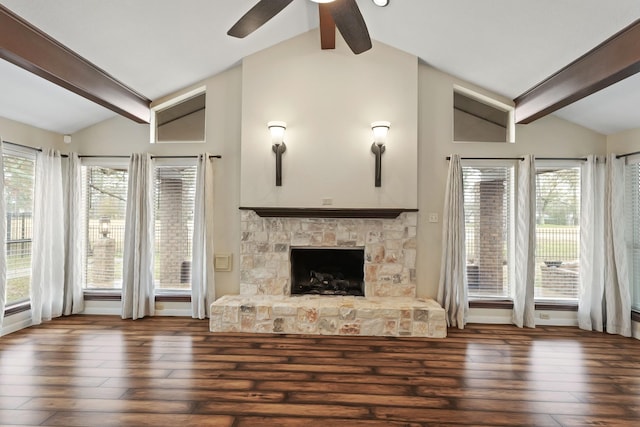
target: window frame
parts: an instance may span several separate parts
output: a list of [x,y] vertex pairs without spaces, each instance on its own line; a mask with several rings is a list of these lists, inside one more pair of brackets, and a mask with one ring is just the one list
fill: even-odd
[[[536,304],[546,304],[553,305],[557,304],[564,305],[577,305],[579,296],[579,291],[581,280],[579,264],[580,260],[581,232],[582,198],[582,183],[585,161],[578,159],[546,159],[542,160],[536,160],[535,164],[537,177],[537,169],[542,168],[573,169],[577,168],[579,173],[578,182],[580,187],[577,193],[579,199],[577,203],[580,210],[578,218],[578,224],[577,257],[578,265],[577,296],[574,298],[561,298],[539,297],[535,296],[534,300]],[[538,256],[537,233],[536,234],[536,243],[534,253],[534,259],[537,261]],[[538,187],[536,178],[536,213],[537,209]],[[537,220],[534,225],[537,229]]]
[[[122,292],[122,285],[118,288],[105,288],[87,287],[87,256],[88,252],[87,219],[87,208],[86,203],[88,195],[83,193],[82,196],[82,210],[83,214],[82,218],[83,240],[82,263],[83,274],[82,275],[82,287],[85,300],[93,299],[108,300],[120,299]],[[118,169],[127,169],[127,189],[128,187],[128,178],[129,157],[81,157],[81,167],[98,167]]]
[[461,166],[464,172],[464,167],[481,168],[498,168],[503,167],[509,170],[509,174],[511,182],[508,196],[508,218],[506,218],[508,229],[508,235],[505,242],[507,245],[507,261],[508,265],[507,272],[507,290],[501,295],[471,295],[470,290],[467,283],[467,291],[469,303],[490,304],[498,302],[506,302],[510,303],[513,299],[513,293],[515,289],[513,282],[515,275],[515,230],[516,212],[517,206],[516,199],[518,168],[521,161],[510,159],[461,159]]
[[[156,178],[156,173],[159,168],[166,167],[195,167],[194,192],[197,179],[197,167],[198,159],[195,157],[183,158],[174,158],[154,158],[154,181]],[[154,289],[156,299],[165,297],[174,298],[173,300],[181,300],[188,296],[190,299],[192,288],[190,283],[189,288],[181,289],[173,289],[169,288],[165,289],[155,286]],[[158,191],[157,187],[154,195],[154,217],[156,221],[157,207],[158,200],[155,197]],[[155,270],[154,272],[154,285],[158,285],[160,279],[155,276]],[[154,245],[157,245],[159,239],[154,239]],[[158,249],[154,246],[154,257]],[[191,267],[193,264],[193,256],[192,254],[191,263]],[[194,195],[194,212],[195,210],[195,193]]]
[[[33,174],[32,178],[33,184],[32,190],[31,213],[33,222],[33,213],[36,194],[36,164],[37,158],[35,149],[31,148],[14,145],[3,145],[2,150],[2,156],[9,156],[27,159],[33,162]],[[29,275],[29,296],[28,298],[15,301],[5,301],[5,313],[12,314],[23,311],[30,308],[31,300],[32,273],[31,259],[33,246],[32,245],[30,250]],[[10,272],[7,264],[7,274]],[[32,235],[31,246],[33,243],[33,237]],[[3,170],[2,172],[4,177],[5,170]],[[5,160],[3,157],[3,164],[5,164]],[[8,243],[7,241],[5,244],[5,248]]]
[[[626,243],[627,248],[630,277],[631,304],[632,312],[640,313],[640,271],[633,267],[635,264],[634,253],[638,252],[638,265],[640,268],[640,216],[634,216],[633,213],[640,213],[640,155],[636,154],[625,158],[625,219],[626,235],[628,239]],[[634,183],[629,181],[630,168],[636,167],[636,173],[634,174],[636,187],[635,190],[635,197],[630,192]]]

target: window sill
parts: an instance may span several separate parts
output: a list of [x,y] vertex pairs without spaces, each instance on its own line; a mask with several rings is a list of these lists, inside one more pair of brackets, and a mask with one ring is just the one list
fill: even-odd
[[156,302],[191,302],[191,295],[183,293],[175,293],[168,292],[164,293],[156,294],[155,299]]
[[475,300],[469,300],[469,307],[472,308],[495,309],[513,309],[513,301],[505,299],[497,299],[493,300],[487,299],[479,299]]
[[121,290],[115,291],[93,290],[84,290],[84,301],[121,301]]
[[[469,308],[496,309],[513,309],[513,301],[505,299],[499,299],[495,300],[469,300]],[[535,310],[558,311],[578,311],[578,306],[577,302],[558,302],[543,301],[535,303]],[[639,322],[640,320],[640,313],[638,313]]]
[[6,307],[5,309],[4,316],[6,317],[27,311],[31,309],[30,301],[23,301],[25,302],[16,303]]
[[640,322],[640,311],[636,310],[632,310],[631,316],[632,320],[633,321]]
[[[108,291],[86,290],[84,292],[84,301],[121,301],[122,297],[120,291]],[[164,292],[156,295],[154,300],[157,302],[191,302],[191,294],[180,292]]]

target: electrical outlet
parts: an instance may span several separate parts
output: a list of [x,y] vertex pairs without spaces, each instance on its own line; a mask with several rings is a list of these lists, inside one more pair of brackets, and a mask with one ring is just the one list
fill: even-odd
[[328,206],[333,205],[333,199],[331,198],[322,198],[322,200],[321,201],[323,206]]
[[431,223],[436,223],[439,221],[439,217],[438,213],[429,213],[428,216],[428,221]]
[[540,319],[544,320],[548,320],[550,319],[550,315],[547,313],[540,313],[539,315]]

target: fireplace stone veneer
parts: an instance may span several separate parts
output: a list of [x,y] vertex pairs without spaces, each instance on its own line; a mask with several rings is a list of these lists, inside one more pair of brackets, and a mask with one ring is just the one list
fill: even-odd
[[[446,337],[446,323],[443,309],[433,300],[416,298],[416,260],[417,212],[406,212],[393,219],[259,217],[253,210],[242,210],[241,215],[240,279],[240,295],[224,296],[213,303],[211,309],[210,330],[214,332],[298,333],[344,335],[369,335]],[[325,248],[364,248],[364,297],[303,295],[291,296],[291,273],[290,252],[292,247]]]

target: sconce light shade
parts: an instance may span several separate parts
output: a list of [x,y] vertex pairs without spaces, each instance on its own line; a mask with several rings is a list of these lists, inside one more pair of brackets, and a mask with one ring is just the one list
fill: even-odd
[[286,123],[282,121],[269,121],[267,125],[271,134],[272,150],[276,155],[276,186],[282,186],[282,155],[286,150],[286,146],[284,142],[284,136],[286,128]]
[[284,140],[285,130],[286,132],[286,122],[280,121],[271,121],[267,123],[267,125],[270,131],[272,140],[272,144],[277,145],[282,144]]
[[390,127],[390,122],[386,121],[377,121],[370,124],[373,132],[373,137],[374,141],[371,147],[371,151],[375,154],[375,187],[381,187],[381,159],[382,155],[385,151],[385,144],[387,139],[387,135]]
[[371,127],[373,132],[374,143],[380,146],[385,144],[387,136],[390,126],[390,122],[386,121],[376,121],[371,123]]

